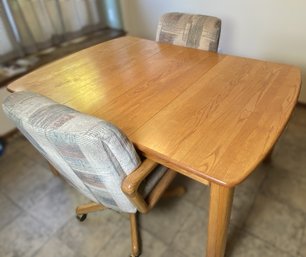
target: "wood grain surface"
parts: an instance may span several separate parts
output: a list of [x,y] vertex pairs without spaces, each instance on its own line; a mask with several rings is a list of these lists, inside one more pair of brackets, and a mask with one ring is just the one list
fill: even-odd
[[78,110],[112,122],[122,129],[144,155],[201,182],[209,181],[231,188],[243,181],[265,157],[273,146],[284,128],[297,101],[301,82],[300,70],[292,66],[219,54],[193,49],[157,43],[152,41],[130,37],[123,37],[94,46],[43,67],[10,84],[8,90],[13,91],[27,90],[40,93],[54,100]]

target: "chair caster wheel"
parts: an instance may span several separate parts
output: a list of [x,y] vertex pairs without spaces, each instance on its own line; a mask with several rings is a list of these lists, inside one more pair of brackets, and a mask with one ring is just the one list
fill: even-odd
[[87,218],[87,214],[83,214],[81,215],[77,215],[76,218],[81,222],[82,222]]

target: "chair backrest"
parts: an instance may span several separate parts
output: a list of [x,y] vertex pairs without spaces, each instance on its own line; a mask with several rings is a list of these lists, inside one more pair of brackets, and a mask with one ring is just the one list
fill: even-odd
[[136,212],[136,209],[121,190],[121,185],[124,178],[139,166],[140,160],[132,144],[124,134],[117,128],[113,125],[105,121],[78,112],[66,106],[57,103],[46,97],[30,92],[18,92],[11,95],[4,100],[3,107],[4,111],[9,118],[15,123],[18,128],[24,135],[35,147],[59,172],[65,179],[77,189],[89,198],[94,201],[116,210],[131,213]]
[[180,13],[167,13],[161,17],[158,25],[156,37],[156,41],[163,43],[167,43],[182,46],[204,50],[217,52],[218,48],[219,40],[221,29],[221,20],[215,17],[202,15],[196,15]]

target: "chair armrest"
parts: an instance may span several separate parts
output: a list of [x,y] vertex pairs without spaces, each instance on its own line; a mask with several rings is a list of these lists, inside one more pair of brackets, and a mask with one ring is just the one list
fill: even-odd
[[134,196],[138,189],[141,183],[158,165],[158,163],[148,159],[146,159],[137,169],[130,174],[123,180],[121,188],[123,192],[127,195],[132,196]]
[[139,194],[138,189],[141,183],[158,165],[159,164],[155,162],[148,159],[146,159],[139,167],[125,178],[122,183],[121,188],[122,190],[130,200],[137,208],[141,213],[147,213],[150,209],[148,205],[145,201],[142,195]]

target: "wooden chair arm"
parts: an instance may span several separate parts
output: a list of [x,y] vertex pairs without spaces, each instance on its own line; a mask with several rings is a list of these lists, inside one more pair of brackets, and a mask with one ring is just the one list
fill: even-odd
[[125,178],[122,183],[121,188],[124,193],[129,196],[134,196],[138,190],[139,187],[141,183],[158,165],[158,163],[148,159],[144,160],[141,165],[134,171]]
[[141,194],[139,194],[138,189],[142,181],[157,167],[158,163],[155,162],[148,159],[146,159],[139,167],[125,178],[122,183],[121,188],[122,190],[127,196],[130,200],[137,208],[141,213],[147,213],[150,209],[148,205]]

